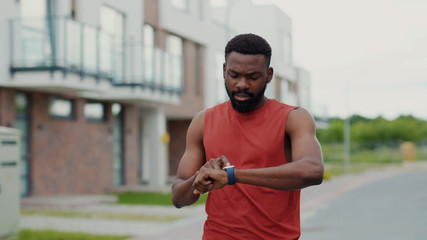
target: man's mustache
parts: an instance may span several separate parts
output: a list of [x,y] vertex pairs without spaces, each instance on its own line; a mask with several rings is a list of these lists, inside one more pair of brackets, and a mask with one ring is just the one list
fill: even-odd
[[246,89],[244,90],[238,89],[240,90],[233,91],[231,92],[232,96],[236,95],[237,94],[243,94],[251,96],[249,97],[254,97],[255,95],[256,94],[247,91]]

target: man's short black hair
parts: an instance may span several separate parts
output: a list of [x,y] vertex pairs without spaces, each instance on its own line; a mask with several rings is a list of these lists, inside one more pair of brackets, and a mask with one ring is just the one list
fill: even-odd
[[227,56],[233,51],[238,53],[245,54],[254,54],[252,55],[260,54],[265,55],[267,63],[267,67],[269,67],[271,59],[272,51],[270,46],[268,42],[263,38],[254,34],[250,33],[248,34],[241,34],[236,36],[230,40],[227,44],[225,48],[225,59],[227,62]]

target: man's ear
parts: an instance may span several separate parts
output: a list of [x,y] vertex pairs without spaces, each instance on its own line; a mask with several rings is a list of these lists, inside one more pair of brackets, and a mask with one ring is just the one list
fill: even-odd
[[272,79],[274,72],[273,68],[271,67],[270,66],[267,70],[267,83],[270,83]]
[[226,63],[223,63],[223,78],[225,79],[226,65]]

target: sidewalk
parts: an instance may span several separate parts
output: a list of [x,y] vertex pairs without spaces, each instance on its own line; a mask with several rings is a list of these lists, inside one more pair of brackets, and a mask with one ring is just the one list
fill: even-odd
[[[151,220],[143,221],[116,219],[73,218],[23,215],[21,218],[21,228],[40,229],[48,229],[69,232],[82,232],[96,234],[119,235],[127,235],[141,237],[136,239],[168,239],[166,238],[157,238],[165,233],[175,232],[182,227],[194,225],[196,230],[200,230],[199,237],[200,238],[204,220],[206,216],[203,205],[178,209],[172,206],[114,205],[110,203],[116,201],[114,196],[93,195],[95,196],[78,196],[34,197],[22,199],[21,204],[22,210],[52,210],[95,213],[113,213],[143,215],[154,219],[164,218],[179,219],[168,221]],[[179,240],[178,237],[173,239]]]
[[[90,196],[72,196],[38,197],[22,198],[21,203],[22,209],[42,209],[84,212],[93,212],[133,214],[137,214],[149,216],[181,217],[177,220],[167,221],[144,221],[109,219],[67,218],[25,215],[21,217],[21,228],[42,229],[48,229],[71,232],[84,232],[98,234],[125,235],[133,236],[133,240],[182,240],[201,239],[203,224],[206,217],[203,205],[188,207],[177,209],[171,206],[146,206],[116,205],[110,204],[115,201],[115,196],[92,195]],[[406,163],[395,167],[388,167],[384,169],[372,170],[359,174],[351,174],[334,178],[324,181],[321,185],[304,189],[301,196],[301,222],[316,214],[316,211],[325,206],[328,202],[345,193],[358,188],[366,184],[410,171],[427,171],[427,161]]]

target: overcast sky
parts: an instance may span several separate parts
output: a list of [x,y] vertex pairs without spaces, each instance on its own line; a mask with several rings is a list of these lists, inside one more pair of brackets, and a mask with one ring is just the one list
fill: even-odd
[[376,117],[380,115],[388,119],[393,119],[402,114],[411,114],[419,118],[427,119],[427,0],[288,0],[253,0],[257,4],[274,3],[280,7],[286,14],[292,18],[294,62],[311,73],[312,79],[312,97],[313,111],[315,115],[321,108],[326,109],[329,116],[335,116],[344,117],[348,114],[360,114],[367,117]]

